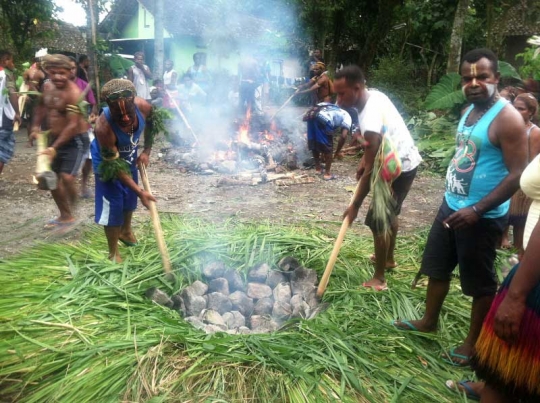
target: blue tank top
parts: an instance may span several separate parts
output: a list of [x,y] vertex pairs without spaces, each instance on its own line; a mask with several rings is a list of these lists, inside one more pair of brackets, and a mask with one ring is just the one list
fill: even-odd
[[[111,116],[110,110],[107,106],[102,110],[116,137],[116,144],[121,158],[130,164],[132,172],[137,170],[136,164],[139,139],[145,127],[145,120],[137,106],[135,107],[138,123],[138,129],[133,134],[132,138],[121,129],[113,120]],[[93,139],[91,146],[91,153],[94,172],[98,172],[98,167],[102,160],[100,147],[97,139]]]
[[[459,122],[456,139],[456,150],[447,170],[445,199],[451,209],[456,210],[474,205],[492,191],[509,173],[504,161],[502,150],[490,142],[488,135],[489,127],[501,110],[509,103],[501,97],[473,126],[465,126],[466,121],[474,106],[470,106]],[[482,217],[489,218],[498,218],[507,214],[510,202],[509,200],[485,213]]]

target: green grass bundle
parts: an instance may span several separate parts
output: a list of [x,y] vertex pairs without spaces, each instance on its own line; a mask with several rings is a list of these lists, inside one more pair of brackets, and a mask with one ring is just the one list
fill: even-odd
[[330,303],[330,308],[310,321],[294,320],[277,333],[251,335],[205,334],[185,322],[172,310],[156,305],[143,296],[148,287],[157,287],[172,294],[201,277],[201,268],[205,262],[219,260],[243,273],[257,263],[277,263],[281,257],[291,255],[322,274],[336,233],[323,230],[311,224],[287,226],[227,222],[216,226],[176,217],[162,220],[177,280],[175,285],[166,282],[150,224],[145,224],[140,234],[138,247],[126,249],[124,264],[113,264],[107,260],[107,247],[100,228],[90,229],[81,242],[70,244],[44,244],[0,265],[2,292],[0,299],[0,395],[5,402],[224,402],[453,402],[461,400],[444,386],[445,379],[459,380],[471,374],[446,365],[440,358],[441,352],[464,338],[469,322],[470,302],[454,287],[447,298],[438,334],[418,334],[398,331],[389,324],[392,318],[417,318],[423,310],[425,294],[422,290],[411,290],[409,284],[416,271],[425,235],[400,238],[397,247],[400,269],[388,276],[389,291],[377,293],[359,286],[372,272],[369,260],[372,244],[369,238],[351,235],[345,240],[324,300]]

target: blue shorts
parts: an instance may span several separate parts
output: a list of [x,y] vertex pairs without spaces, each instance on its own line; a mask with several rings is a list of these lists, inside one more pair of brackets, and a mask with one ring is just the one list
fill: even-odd
[[[119,180],[115,180],[106,182],[101,181],[99,175],[95,175],[95,223],[106,226],[122,226],[124,222],[124,213],[134,211],[137,206],[137,195]],[[132,171],[132,178],[138,185],[138,178],[137,171]]]
[[0,128],[0,162],[6,163],[10,161],[14,154],[15,144],[15,138],[14,134],[13,129],[9,130]]

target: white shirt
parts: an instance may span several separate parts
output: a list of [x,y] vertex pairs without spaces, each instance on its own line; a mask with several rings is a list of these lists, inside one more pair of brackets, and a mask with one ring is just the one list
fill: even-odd
[[15,111],[13,107],[10,102],[9,97],[5,90],[7,87],[7,80],[8,78],[4,69],[0,70],[0,128],[2,125],[2,123],[4,113],[8,119],[13,120],[15,116]]
[[402,117],[390,99],[384,94],[376,90],[368,90],[369,97],[363,109],[359,114],[359,125],[362,135],[369,131],[381,134],[391,141],[401,161],[402,172],[407,172],[413,170],[421,163],[422,159],[411,135]]
[[173,74],[176,74],[176,71],[173,69],[169,70],[171,71],[165,71],[163,75],[163,81],[165,86],[169,86],[171,83],[175,85],[176,85],[176,81],[175,83],[172,83],[172,78]]

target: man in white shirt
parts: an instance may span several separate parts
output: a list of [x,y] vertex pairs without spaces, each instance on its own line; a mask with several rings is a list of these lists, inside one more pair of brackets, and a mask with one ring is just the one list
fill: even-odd
[[[344,212],[351,224],[357,216],[359,208],[371,189],[373,168],[382,168],[380,179],[390,183],[392,196],[387,200],[382,200],[380,194],[375,193],[365,222],[371,229],[374,237],[375,253],[371,260],[375,262],[375,272],[373,278],[363,284],[364,287],[370,287],[379,291],[386,289],[385,271],[397,266],[394,257],[394,252],[398,227],[397,217],[401,211],[401,206],[409,191],[416,174],[417,168],[422,159],[400,114],[387,96],[375,90],[368,90],[365,85],[364,74],[358,66],[347,66],[336,73],[334,85],[338,103],[342,107],[356,107],[359,114],[359,128],[366,142],[364,156],[360,162],[357,174],[360,188],[350,207]],[[389,212],[383,225],[374,215],[375,210],[380,211],[381,203],[387,203],[382,208]],[[381,166],[377,167],[376,157],[385,157]],[[385,162],[394,158],[394,165]],[[381,228],[389,228],[383,232]],[[379,151],[384,151],[382,156]]]

